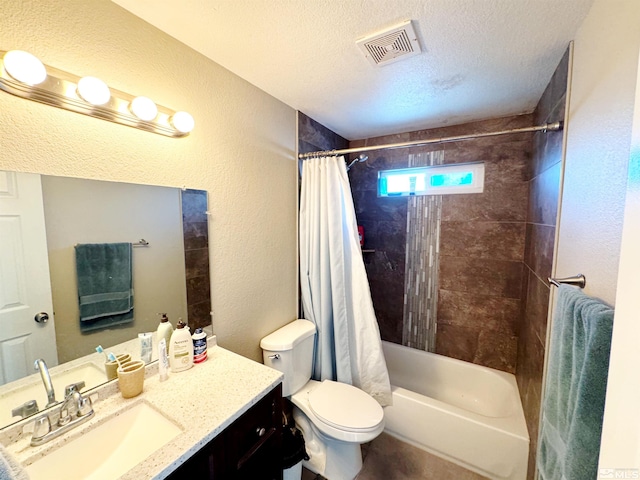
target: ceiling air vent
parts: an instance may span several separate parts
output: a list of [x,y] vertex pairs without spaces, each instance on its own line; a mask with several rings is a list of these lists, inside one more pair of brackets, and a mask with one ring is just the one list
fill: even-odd
[[421,53],[421,48],[414,30],[410,19],[390,29],[385,30],[361,39],[356,42],[370,62],[374,65],[381,66],[416,55]]

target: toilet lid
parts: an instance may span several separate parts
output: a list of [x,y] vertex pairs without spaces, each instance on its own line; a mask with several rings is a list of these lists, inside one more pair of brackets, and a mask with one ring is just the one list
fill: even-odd
[[314,414],[327,424],[343,430],[368,430],[378,426],[383,419],[383,410],[379,403],[362,390],[347,384],[325,380],[309,394],[309,404]]

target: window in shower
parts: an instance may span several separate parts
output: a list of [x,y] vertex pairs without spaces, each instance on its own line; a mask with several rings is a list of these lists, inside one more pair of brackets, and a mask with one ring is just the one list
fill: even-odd
[[430,166],[378,171],[378,197],[384,197],[429,195],[482,193],[484,185],[484,163],[478,163]]

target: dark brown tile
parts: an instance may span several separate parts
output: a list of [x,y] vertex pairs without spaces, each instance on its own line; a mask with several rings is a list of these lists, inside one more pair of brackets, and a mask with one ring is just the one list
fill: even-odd
[[195,277],[208,276],[209,272],[209,258],[208,249],[201,249],[197,250],[185,250],[185,274],[187,279]]
[[482,329],[479,333],[477,350],[473,360],[473,363],[493,368],[511,373],[515,373],[517,360],[517,345],[518,341],[517,337],[499,332],[491,331]]
[[527,222],[555,226],[558,203],[560,174],[561,164],[557,163],[532,180],[530,190],[529,205],[527,217]]
[[528,183],[516,183],[505,185],[500,185],[500,188],[493,188],[493,184],[485,182],[485,192],[478,194],[472,194],[443,196],[442,209],[442,221],[483,221],[522,222],[526,221],[528,188]]
[[298,113],[298,127],[299,151],[303,153],[311,151],[322,150],[341,149],[348,148],[349,142],[345,139],[328,128],[301,112]]
[[436,353],[450,357],[504,371],[511,373],[515,373],[517,358],[517,337],[505,333],[482,330],[482,328],[470,328],[451,325],[444,325],[438,324],[436,339]]
[[549,123],[563,119],[552,116],[552,113],[555,108],[564,98],[567,88],[568,74],[570,51],[570,46],[567,47],[554,72],[544,92],[539,101],[534,114],[534,120],[536,124]]
[[499,222],[442,222],[440,236],[440,256],[459,256],[479,258],[489,258],[507,260],[522,261],[524,252],[525,230],[525,223]]
[[[418,130],[411,133],[411,141],[416,141],[424,139],[438,138],[463,135],[492,132],[524,127],[531,126],[533,121],[533,114],[520,115],[483,120],[474,122],[463,122],[453,125],[434,129]],[[504,135],[497,137],[487,137],[443,144],[446,150],[450,146],[468,142],[472,143],[477,147],[499,143],[507,143],[513,141],[517,141],[522,134],[513,134],[511,135]]]
[[548,310],[550,293],[548,285],[542,281],[529,271],[527,298],[527,308],[525,312],[524,321],[527,325],[531,327],[536,336],[538,342],[544,345],[546,343]]
[[511,335],[515,335],[515,327],[520,311],[520,300],[491,296],[476,296],[465,293],[449,291],[440,289],[438,293],[438,306],[437,310],[438,328],[442,325],[450,325],[501,332]]
[[200,276],[188,278],[186,287],[187,291],[187,297],[188,303],[199,303],[210,299],[210,288],[209,275],[204,275]]
[[189,250],[207,248],[208,246],[208,222],[191,222],[183,224],[184,246],[185,250]]
[[205,301],[200,303],[188,305],[188,323],[192,333],[196,328],[205,327],[211,325],[211,317],[210,313],[211,309],[211,305],[209,301]]
[[452,257],[442,257],[440,261],[439,278],[439,288],[446,290],[464,292],[474,295],[489,295],[510,298],[519,299],[521,294],[521,287],[523,279],[523,264],[518,262],[499,260]]
[[551,274],[555,240],[555,226],[532,224],[528,223],[526,227],[526,236],[525,263],[540,279],[547,279]]
[[517,183],[527,181],[528,164],[532,154],[532,134],[524,134],[514,142],[496,143],[480,147],[475,146],[472,142],[460,142],[447,147],[445,151],[445,164],[483,162],[485,166],[485,180],[492,183],[505,184]]
[[437,325],[436,344],[436,353],[465,361],[472,362],[475,357],[478,347],[478,341],[479,331],[473,328],[469,328],[452,325]]
[[550,167],[562,160],[562,147],[564,132],[561,130],[559,131],[538,132],[534,135],[533,144],[533,152],[532,159],[528,173],[528,179],[534,178]]

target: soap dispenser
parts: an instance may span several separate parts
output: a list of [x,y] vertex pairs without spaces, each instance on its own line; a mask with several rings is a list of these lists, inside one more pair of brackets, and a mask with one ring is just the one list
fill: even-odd
[[193,365],[194,350],[193,343],[189,330],[185,323],[179,318],[176,328],[171,335],[170,344],[170,351],[169,355],[170,367],[172,372],[180,372],[191,368]]
[[170,351],[170,342],[173,331],[173,327],[168,318],[166,313],[161,313],[160,323],[157,329],[157,339],[158,343],[163,337],[165,339],[167,348],[167,355]]

